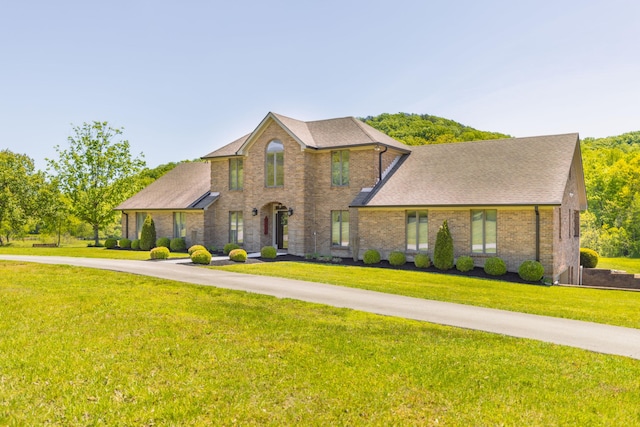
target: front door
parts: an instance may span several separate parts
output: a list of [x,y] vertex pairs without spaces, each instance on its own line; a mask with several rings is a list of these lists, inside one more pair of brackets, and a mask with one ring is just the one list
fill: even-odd
[[288,211],[276,211],[276,245],[278,249],[288,249]]

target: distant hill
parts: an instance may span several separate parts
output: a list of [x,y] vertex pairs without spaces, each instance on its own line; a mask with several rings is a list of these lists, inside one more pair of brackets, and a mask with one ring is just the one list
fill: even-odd
[[421,145],[468,141],[509,138],[510,135],[494,132],[481,131],[448,119],[436,116],[402,113],[391,114],[385,113],[376,116],[370,116],[360,119],[371,126],[392,137],[408,145]]
[[614,148],[619,149],[626,152],[631,151],[640,150],[640,131],[633,131],[616,136],[612,136],[601,138],[592,138],[588,137],[581,140],[582,144],[581,147],[589,149]]

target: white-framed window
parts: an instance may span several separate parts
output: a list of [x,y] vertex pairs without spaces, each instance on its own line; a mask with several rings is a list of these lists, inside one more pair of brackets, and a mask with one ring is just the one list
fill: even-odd
[[231,211],[229,214],[229,243],[235,243],[241,245],[243,244],[243,215],[242,211]]
[[349,150],[342,150],[340,151],[335,151],[331,153],[331,170],[332,186],[349,186]]
[[331,211],[332,223],[331,229],[332,231],[332,246],[349,247],[349,220],[350,218],[348,210],[342,210],[340,211]]
[[407,243],[406,248],[410,251],[424,251],[428,250],[428,212],[425,210],[413,210],[411,211],[407,211],[406,220],[406,241]]
[[143,226],[145,220],[147,216],[147,212],[136,212],[136,239],[140,239]]
[[186,238],[186,213],[182,212],[173,212],[173,238],[180,238],[178,237]]
[[497,210],[471,210],[471,227],[472,253],[479,254],[497,254]]
[[243,179],[244,175],[243,166],[243,159],[239,158],[233,158],[229,160],[229,190],[243,190]]
[[278,140],[272,140],[267,146],[266,154],[265,177],[265,187],[282,187],[284,184],[284,146],[282,142]]

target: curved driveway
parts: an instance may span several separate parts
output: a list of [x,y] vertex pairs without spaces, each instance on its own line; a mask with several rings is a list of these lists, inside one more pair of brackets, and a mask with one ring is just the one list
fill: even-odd
[[243,291],[299,300],[387,315],[488,332],[570,346],[607,354],[620,355],[640,359],[640,329],[627,328],[573,320],[534,315],[388,294],[352,288],[280,278],[242,274],[196,267],[188,261],[161,261],[163,262],[59,257],[0,255],[0,260],[7,260],[69,265],[117,271],[189,283]]

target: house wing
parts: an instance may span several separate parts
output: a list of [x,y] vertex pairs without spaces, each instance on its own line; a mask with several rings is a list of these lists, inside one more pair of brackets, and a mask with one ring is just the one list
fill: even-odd
[[[561,205],[572,165],[579,154],[579,134],[571,134],[421,146],[415,147],[400,167],[369,196],[364,206],[473,206],[526,205]],[[586,208],[586,196],[580,162],[578,182],[582,179],[580,199],[585,201],[580,204]]]
[[173,210],[204,209],[216,200],[216,194],[210,192],[210,163],[195,162],[193,163],[183,163],[178,165],[173,169],[115,208],[115,210]]

